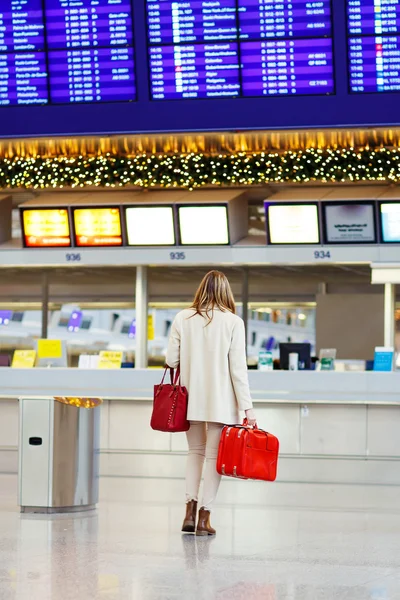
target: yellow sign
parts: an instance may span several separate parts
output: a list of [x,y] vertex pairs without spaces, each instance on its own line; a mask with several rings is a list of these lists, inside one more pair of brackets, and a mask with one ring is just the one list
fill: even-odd
[[13,355],[12,368],[33,368],[35,364],[36,356],[36,350],[16,350]]
[[38,349],[38,359],[55,358],[62,358],[62,344],[61,340],[56,340],[40,339],[37,341]]
[[64,209],[55,209],[31,209],[23,211],[23,225],[25,245],[28,247],[54,247],[71,246],[68,210]]
[[106,208],[87,208],[74,210],[74,219],[76,242],[78,246],[122,246],[122,241],[121,220],[119,207],[110,207]]
[[123,353],[122,351],[101,351],[99,354],[99,358],[98,369],[116,369],[121,368]]
[[154,340],[155,336],[155,328],[154,317],[153,315],[149,315],[148,318],[148,340]]

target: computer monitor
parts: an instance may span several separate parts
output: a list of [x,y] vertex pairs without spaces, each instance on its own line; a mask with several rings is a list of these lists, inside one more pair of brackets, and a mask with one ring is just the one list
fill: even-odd
[[280,368],[284,370],[289,370],[289,354],[293,353],[297,353],[299,356],[299,370],[311,370],[311,343],[279,343],[280,357]]

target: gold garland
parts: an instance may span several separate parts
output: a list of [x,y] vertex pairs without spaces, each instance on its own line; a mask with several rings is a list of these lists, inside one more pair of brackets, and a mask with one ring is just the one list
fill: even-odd
[[195,153],[189,154],[141,154],[132,157],[108,154],[88,158],[83,156],[71,157],[20,157],[0,159],[0,188],[41,189],[80,188],[91,186],[106,188],[117,188],[129,186],[195,189],[204,186],[252,185],[272,183],[347,182],[400,182],[400,148],[386,148],[357,150],[353,148],[345,149],[321,149],[312,148],[302,151],[244,153],[209,155]]

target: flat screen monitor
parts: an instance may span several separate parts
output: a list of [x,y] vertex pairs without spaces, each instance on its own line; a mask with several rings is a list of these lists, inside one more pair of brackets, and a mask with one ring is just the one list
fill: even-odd
[[289,370],[289,354],[295,353],[298,354],[298,370],[311,370],[311,347],[310,343],[279,343],[280,359],[280,368],[284,370]]
[[175,245],[175,235],[174,214],[172,206],[150,206],[142,207],[138,206],[136,207],[127,207],[125,210],[125,215],[128,245],[133,246],[150,246]]
[[24,316],[24,312],[16,311],[18,312],[13,312],[12,317],[12,319],[11,319],[13,323],[22,323]]
[[90,328],[93,320],[92,317],[85,317],[83,316],[80,327],[81,330],[86,330],[87,332]]
[[130,327],[130,323],[128,322],[124,322],[121,328],[120,333],[120,334],[125,335],[129,333]]
[[68,327],[69,319],[70,321],[70,316],[69,314],[61,313],[59,319],[58,323],[58,327]]
[[32,248],[47,247],[71,247],[71,239],[68,209],[64,208],[36,208],[34,209],[21,209],[23,240],[24,247]]
[[324,235],[325,242],[334,244],[341,243],[345,244],[376,243],[375,206],[374,202],[348,202],[344,203],[336,202],[322,204],[323,213]]
[[400,202],[389,202],[385,203],[383,201],[380,205],[381,227],[382,241],[386,243],[400,243]]
[[122,246],[122,232],[120,211],[119,207],[87,207],[85,208],[73,208],[73,215],[75,239],[76,246],[81,247]]
[[226,205],[190,205],[178,207],[180,238],[181,245],[229,245],[228,209]]
[[274,204],[265,202],[268,231],[268,240],[270,244],[320,244],[318,209],[317,203],[284,203]]

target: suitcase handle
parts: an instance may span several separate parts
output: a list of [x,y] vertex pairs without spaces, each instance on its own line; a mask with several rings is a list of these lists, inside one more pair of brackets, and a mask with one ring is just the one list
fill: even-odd
[[[243,421],[243,426],[246,427],[251,427],[248,424],[248,420],[246,417]],[[257,422],[253,427],[253,429],[258,429],[258,427]]]

